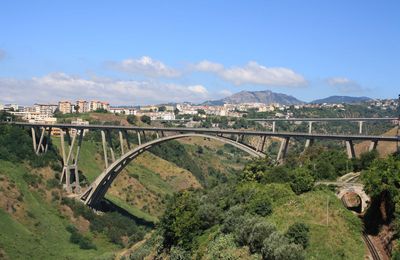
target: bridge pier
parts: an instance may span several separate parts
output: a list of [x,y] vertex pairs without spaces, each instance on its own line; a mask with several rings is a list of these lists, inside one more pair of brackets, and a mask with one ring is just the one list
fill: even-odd
[[279,151],[277,157],[277,161],[279,161],[283,160],[286,156],[287,152],[290,139],[290,137],[285,137],[284,140],[282,140]]
[[371,140],[370,146],[369,147],[369,151],[376,150],[378,143],[378,141],[376,140]]
[[[307,139],[306,141],[305,148],[308,148],[311,144],[312,146],[311,139]],[[313,121],[309,121],[309,128],[308,133],[311,134],[312,132],[312,127]],[[312,141],[313,143],[313,140]]]
[[137,133],[138,144],[141,145],[141,138],[140,133],[138,130]]
[[[32,127],[31,130],[32,139],[33,149],[36,155],[47,152],[48,147],[50,139],[51,130],[52,128],[51,127],[46,131],[48,131],[48,135],[45,140],[46,129],[45,125],[44,127],[38,128]],[[38,133],[40,128],[40,136],[38,141],[37,139],[37,131]]]
[[315,140],[313,139],[307,139],[305,145],[305,149],[303,150],[305,150],[309,147],[313,145]]
[[115,156],[113,147],[112,138],[110,130],[107,130],[106,132],[109,146],[112,162],[116,161],[115,160]]
[[362,134],[363,126],[363,121],[359,121],[359,134]]
[[276,127],[276,123],[274,120],[272,123],[272,132],[275,133]]
[[120,146],[121,152],[121,156],[125,153],[124,150],[123,135],[121,131],[118,131],[119,135]]
[[125,137],[128,149],[128,150],[132,150],[131,149],[129,138],[129,135],[126,129],[125,131],[124,129],[123,133]]
[[354,158],[356,157],[354,147],[353,141],[351,140],[347,140],[346,143],[346,148],[349,160],[350,159]]
[[101,132],[102,141],[103,151],[105,164],[105,168],[108,168],[108,160],[106,142],[105,133],[102,129]]
[[[69,146],[68,155],[66,155],[65,143],[64,136],[64,129],[61,129],[61,146],[63,161],[63,168],[60,180],[60,184],[64,182],[64,186],[67,192],[71,193],[74,191],[79,194],[80,190],[79,175],[78,166],[78,161],[82,142],[83,136],[83,129],[79,130],[76,130],[75,135],[71,139],[69,133],[69,129],[66,129]],[[78,144],[76,149],[76,153],[75,158],[73,152],[76,140],[77,135],[79,135]],[[74,180],[71,184],[71,179],[72,175],[74,178]]]

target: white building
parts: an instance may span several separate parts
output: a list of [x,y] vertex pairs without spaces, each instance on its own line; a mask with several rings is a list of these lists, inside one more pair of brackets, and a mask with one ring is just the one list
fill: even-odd
[[118,114],[132,115],[136,115],[136,110],[134,108],[120,107],[110,107],[109,110],[111,113]]

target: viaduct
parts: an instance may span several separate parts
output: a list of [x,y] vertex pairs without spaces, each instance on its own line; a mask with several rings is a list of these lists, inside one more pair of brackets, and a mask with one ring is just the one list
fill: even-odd
[[[31,129],[33,151],[38,155],[47,152],[52,129],[60,129],[61,150],[63,162],[63,168],[60,181],[69,193],[74,193],[88,206],[95,207],[101,202],[113,181],[126,166],[139,155],[153,147],[167,141],[188,137],[198,137],[209,138],[229,144],[247,153],[253,157],[265,157],[264,148],[267,138],[276,137],[282,140],[276,160],[280,161],[285,158],[291,138],[301,138],[307,140],[306,147],[311,146],[315,140],[330,140],[345,141],[349,159],[355,157],[354,141],[371,141],[370,150],[376,149],[379,142],[400,142],[400,136],[356,135],[334,134],[322,134],[312,133],[310,129],[309,133],[291,132],[264,131],[206,128],[181,128],[147,127],[104,125],[41,124],[18,122],[6,122],[9,124]],[[78,160],[85,130],[100,131],[101,135],[105,165],[105,169],[87,189],[82,192],[79,182]],[[117,159],[111,135],[112,132],[118,133],[119,147],[121,156]],[[252,136],[258,138],[258,143],[253,146],[245,142],[245,136]],[[137,147],[131,147],[132,135],[136,135],[138,143]],[[380,119],[364,119],[362,121],[377,120],[397,120],[388,118]],[[359,117],[354,119],[345,119],[345,121],[361,121]],[[306,121],[311,119],[286,120],[289,121]],[[311,122],[322,120],[313,118]],[[269,120],[274,122],[280,119]]]

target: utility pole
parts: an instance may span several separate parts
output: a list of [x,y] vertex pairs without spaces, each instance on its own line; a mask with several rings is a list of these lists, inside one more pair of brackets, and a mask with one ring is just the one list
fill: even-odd
[[329,226],[329,198],[327,195],[327,202],[326,207],[327,205],[326,212],[326,226]]

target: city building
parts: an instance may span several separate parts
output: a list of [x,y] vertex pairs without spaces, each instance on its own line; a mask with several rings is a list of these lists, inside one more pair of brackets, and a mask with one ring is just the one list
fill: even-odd
[[[77,102],[76,100],[77,111],[74,112],[83,113],[91,111],[89,105],[89,103],[85,100],[78,100]],[[75,108],[74,110],[76,110]]]
[[65,114],[72,113],[73,107],[71,102],[69,101],[60,101],[58,104],[58,110],[63,114]]

